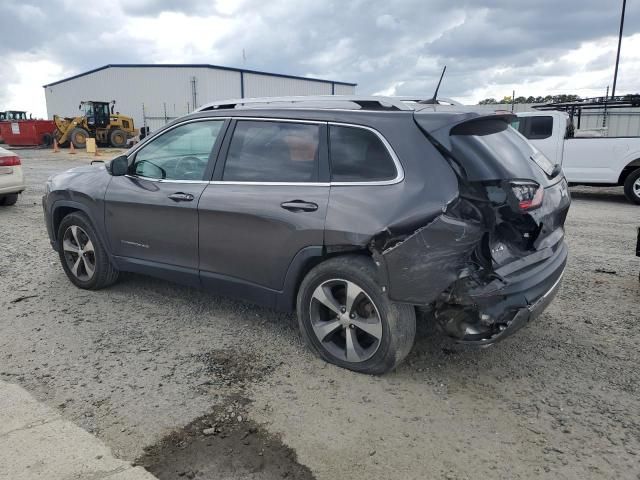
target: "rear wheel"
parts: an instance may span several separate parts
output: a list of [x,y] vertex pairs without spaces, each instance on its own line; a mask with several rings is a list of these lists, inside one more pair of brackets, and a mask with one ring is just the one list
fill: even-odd
[[406,357],[413,345],[416,327],[415,310],[412,306],[391,302],[376,281],[376,270],[369,257],[353,255],[333,258],[322,263],[309,272],[300,286],[297,301],[298,321],[303,336],[311,350],[326,361],[357,372],[372,374],[381,374],[392,370]]
[[636,204],[640,204],[640,167],[629,174],[626,179],[624,185],[624,192],[627,199]]
[[70,280],[79,288],[95,290],[103,288],[112,284],[117,280],[119,271],[114,268],[91,223],[85,214],[78,212],[73,212],[62,219],[58,231],[59,255],[64,270]]
[[75,148],[85,148],[87,138],[89,137],[89,133],[84,129],[79,127],[75,127],[72,131],[69,137],[70,140],[73,144]]
[[110,132],[110,142],[113,147],[121,148],[125,148],[127,143],[127,137],[126,133],[122,130],[118,129],[115,129]]
[[15,204],[17,202],[18,198],[18,194],[7,194],[9,195],[0,196],[0,206],[11,206]]

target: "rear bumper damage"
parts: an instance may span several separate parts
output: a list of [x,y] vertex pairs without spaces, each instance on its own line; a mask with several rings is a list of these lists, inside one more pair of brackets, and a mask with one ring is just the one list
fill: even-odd
[[443,301],[436,306],[435,313],[445,331],[462,343],[480,346],[490,345],[511,335],[539,316],[552,301],[560,287],[568,255],[566,244],[561,240],[552,255],[541,261],[533,259],[535,263],[511,275],[497,279],[486,285],[472,287],[469,281],[461,281],[449,292],[444,296]]
[[390,298],[394,301],[431,308],[438,323],[445,333],[462,343],[486,346],[508,337],[542,313],[554,297],[560,285],[568,254],[562,227],[558,228],[540,244],[538,249],[527,253],[499,267],[482,264],[477,254],[487,233],[487,227],[479,220],[454,218],[445,213],[392,246],[374,253]]

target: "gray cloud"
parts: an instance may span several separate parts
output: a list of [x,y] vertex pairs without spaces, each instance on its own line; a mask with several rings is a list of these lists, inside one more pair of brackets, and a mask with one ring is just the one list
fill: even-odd
[[[328,0],[316,2],[244,0],[231,18],[218,3],[207,0],[146,0],[114,2],[108,11],[80,9],[66,1],[4,0],[0,4],[0,28],[3,34],[0,50],[1,58],[26,53],[48,59],[64,67],[65,72],[76,73],[109,63],[153,63],[159,55],[154,38],[132,39],[121,27],[138,19],[151,19],[163,12],[179,12],[196,18],[217,17],[237,26],[220,40],[204,49],[205,53],[184,52],[183,56],[171,61],[216,63],[234,66],[242,65],[242,50],[247,51],[246,67],[285,73],[306,75],[358,82],[360,93],[372,93],[398,84],[397,94],[431,94],[443,64],[448,65],[447,78],[440,93],[446,96],[465,96],[480,86],[532,81],[569,74],[572,67],[560,61],[561,55],[585,42],[617,35],[619,5],[598,0],[516,2],[504,0],[450,2],[445,0],[353,1]],[[640,0],[632,0],[628,2],[625,35],[640,33]],[[0,103],[7,96],[6,86],[18,77],[10,65],[4,65],[0,77]],[[604,56],[592,60],[586,68],[605,69],[614,61]],[[176,34],[170,31],[158,31],[157,37]]]
[[142,16],[155,16],[163,12],[180,12],[188,15],[213,14],[220,16],[224,15],[217,6],[217,2],[210,0],[138,0],[134,2],[127,2],[122,5],[123,10],[126,14]]

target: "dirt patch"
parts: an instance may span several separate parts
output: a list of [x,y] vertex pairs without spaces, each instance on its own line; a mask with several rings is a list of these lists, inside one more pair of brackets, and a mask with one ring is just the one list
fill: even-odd
[[219,385],[234,386],[243,389],[249,382],[262,379],[272,371],[274,366],[269,363],[260,362],[256,355],[238,351],[226,350],[211,350],[213,351],[194,355],[194,359],[204,364],[204,372],[209,378],[205,383],[211,385]]
[[254,422],[247,419],[246,412],[247,400],[243,398],[236,398],[228,402],[228,406],[216,408],[214,412],[198,419],[188,425],[183,429],[173,432],[156,445],[147,448],[145,454],[135,462],[142,466],[162,480],[184,479],[257,479],[266,480],[287,478],[304,480],[315,478],[307,467],[298,463],[295,452]]
[[273,370],[273,364],[250,353],[226,349],[220,349],[194,355],[194,359],[203,365],[202,373],[206,380],[202,385],[232,387],[239,393],[227,397],[208,414],[193,421],[183,428],[168,435],[155,445],[145,449],[145,454],[135,462],[142,466],[162,480],[177,479],[280,479],[285,478],[306,480],[314,478],[309,469],[297,462],[296,454],[279,439],[248,418],[247,410],[250,402],[242,394],[246,386],[252,382],[263,378]]

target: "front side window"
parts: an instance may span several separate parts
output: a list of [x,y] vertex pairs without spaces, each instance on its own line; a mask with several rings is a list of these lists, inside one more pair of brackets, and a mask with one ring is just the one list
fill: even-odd
[[239,120],[237,124],[230,144],[223,175],[223,181],[264,182],[314,182],[317,178],[320,125],[271,121],[251,121]]
[[361,182],[386,181],[394,179],[398,174],[393,160],[388,150],[378,136],[372,131],[360,128],[329,125],[329,146],[331,169],[331,181],[336,182]]
[[156,179],[181,180],[202,180],[209,161],[209,157],[224,123],[223,119],[207,121],[194,122],[179,126],[152,140],[137,153],[132,167],[135,175]]

